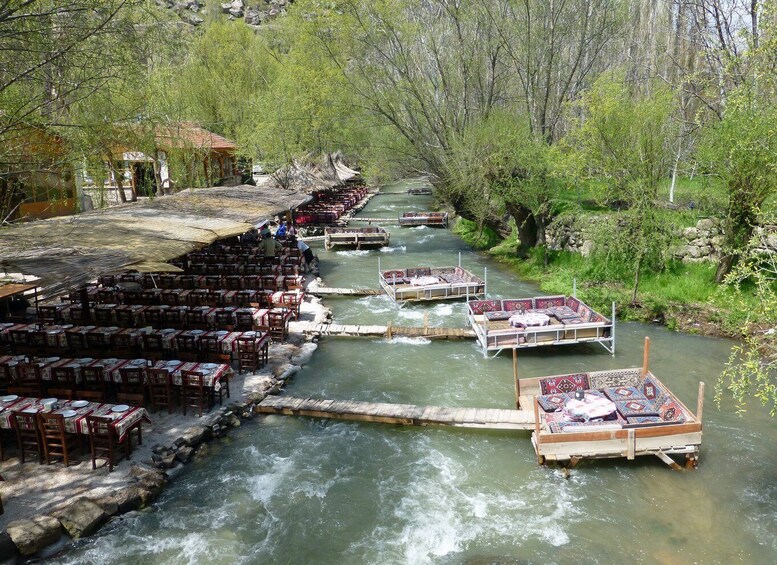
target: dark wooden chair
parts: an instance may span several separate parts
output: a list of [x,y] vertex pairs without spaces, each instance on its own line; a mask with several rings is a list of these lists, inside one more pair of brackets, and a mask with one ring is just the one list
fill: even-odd
[[95,322],[99,325],[106,326],[111,326],[113,323],[113,313],[111,308],[106,307],[95,307],[94,311],[94,318]]
[[181,288],[188,290],[192,290],[197,288],[197,281],[198,277],[195,275],[182,275],[178,277],[178,282]]
[[259,342],[256,338],[242,336],[237,339],[238,359],[238,369],[240,373],[248,371],[254,372],[261,368],[261,354]]
[[89,332],[85,334],[87,346],[87,353],[96,357],[102,356],[109,344],[109,339],[103,332]]
[[150,401],[149,403],[151,407],[167,408],[169,414],[173,412],[174,394],[171,373],[165,369],[158,369],[148,368],[146,374]]
[[[142,407],[144,408],[146,400],[144,394],[126,393],[121,392],[117,394],[117,403],[131,406]],[[137,437],[137,445],[142,445],[142,429],[141,424],[139,421],[135,426],[127,431],[126,438],[129,444],[130,454],[132,450],[132,441],[131,436],[134,431]]]
[[166,305],[173,306],[181,305],[182,303],[179,292],[173,288],[165,289],[161,294],[161,303]]
[[208,329],[208,323],[206,315],[207,311],[202,309],[191,308],[187,314],[187,320],[186,325],[188,329]]
[[200,352],[198,346],[198,341],[193,335],[182,334],[175,337],[177,351],[176,355],[180,360],[187,361],[195,361],[199,359]]
[[0,395],[4,395],[8,394],[8,388],[13,386],[15,382],[12,376],[11,370],[9,366],[5,364],[0,364]]
[[32,363],[19,363],[16,368],[17,375],[16,382],[16,386],[30,389],[35,392],[30,396],[35,396],[39,397],[43,396],[43,383],[41,373],[41,368],[38,364]]
[[165,289],[171,289],[175,288],[176,284],[176,279],[175,275],[165,274],[159,275],[159,287]]
[[38,456],[38,462],[42,464],[43,460],[43,451],[36,415],[17,411],[13,411],[10,418],[12,426],[15,430],[21,463],[25,463],[26,457],[28,452],[35,452]]
[[163,358],[165,354],[162,337],[158,334],[143,334],[142,339],[144,356],[156,360]]
[[250,307],[255,297],[255,292],[250,290],[242,290],[235,293],[234,302],[235,306],[242,307]]
[[287,319],[285,310],[281,309],[272,309],[267,313],[270,331],[270,335],[273,340],[280,342],[285,340],[287,335]]
[[143,315],[145,319],[146,324],[151,326],[155,328],[160,328],[164,327],[165,321],[165,309],[157,307],[152,307],[145,310]]
[[223,283],[221,275],[209,275],[205,277],[205,288],[212,290],[219,289],[223,287]]
[[140,292],[140,297],[139,295],[137,304],[153,305],[158,304],[160,297],[161,293],[157,293],[154,289],[145,289]]
[[184,328],[186,323],[186,311],[179,308],[170,308],[165,310],[164,317],[164,326],[176,328]]
[[8,394],[12,394],[17,395],[22,397],[39,398],[42,396],[39,390],[33,387],[16,386],[8,387]]
[[189,306],[193,307],[205,305],[205,303],[207,300],[209,293],[208,289],[198,289],[200,288],[194,290],[189,294],[188,299]]
[[224,278],[224,287],[228,290],[233,290],[238,291],[242,289],[242,278],[238,275],[229,275]]
[[252,311],[248,310],[236,310],[234,313],[235,322],[234,325],[234,329],[241,331],[249,331],[254,329],[254,316]]
[[47,338],[46,330],[37,330],[28,333],[28,344],[32,355],[45,355],[49,348],[49,344]]
[[50,325],[56,324],[62,322],[62,318],[60,308],[54,305],[38,305],[38,319],[40,323]]
[[110,350],[116,355],[122,358],[132,358],[136,356],[138,352],[138,346],[135,338],[127,333],[113,333],[110,338],[111,343]]
[[215,311],[214,320],[215,318],[214,326],[216,329],[223,330],[227,330],[232,331],[235,326],[235,318],[234,311],[230,310],[219,309]]
[[126,307],[119,307],[114,310],[114,313],[117,325],[124,327],[133,327],[135,324],[135,314],[133,309]]
[[86,391],[98,392],[104,396],[108,393],[108,384],[105,379],[104,372],[104,367],[101,365],[94,365],[92,366],[82,367],[81,371],[82,381],[82,388]]
[[62,459],[66,467],[69,466],[71,453],[77,450],[80,443],[76,435],[67,433],[65,429],[64,418],[61,414],[50,412],[49,413],[39,412],[37,415],[37,421],[39,429],[45,462],[49,466],[54,458],[58,458]]
[[74,389],[64,388],[48,388],[47,394],[52,397],[63,400],[73,400],[74,393]]
[[121,441],[113,426],[113,421],[111,417],[89,415],[87,418],[93,470],[97,468],[96,463],[96,459],[104,459],[109,467],[109,472],[112,472],[114,465],[124,457],[128,459],[131,457],[131,447],[129,434]]
[[65,366],[50,369],[52,379],[49,388],[48,394],[52,394],[50,389],[65,389],[74,390],[78,387],[77,380],[76,368]]
[[216,362],[229,364],[231,361],[231,353],[227,353],[223,352],[220,341],[218,336],[214,335],[209,335],[200,337],[200,360],[208,362]]
[[86,352],[89,348],[89,347],[85,333],[78,331],[67,331],[66,334],[67,347],[71,354],[78,356]]
[[204,385],[204,378],[202,373],[190,371],[182,371],[181,402],[184,416],[186,415],[188,407],[198,408],[200,418],[205,408],[209,411],[212,406],[211,399],[212,395]]
[[117,397],[122,393],[137,394],[144,398],[146,393],[145,367],[124,367],[119,369],[120,381]]

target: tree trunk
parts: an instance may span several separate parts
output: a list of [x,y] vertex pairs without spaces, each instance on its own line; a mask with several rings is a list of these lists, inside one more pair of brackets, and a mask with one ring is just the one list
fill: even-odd
[[111,151],[108,151],[106,156],[108,161],[109,168],[115,180],[117,188],[119,198],[122,203],[126,203],[127,202],[122,181],[122,176],[116,169],[113,157]]
[[638,288],[640,280],[641,262],[641,257],[637,261],[635,270],[634,285],[632,291],[631,299],[630,304],[635,307],[637,304]]
[[719,284],[723,282],[726,276],[731,270],[734,264],[736,257],[736,255],[732,253],[727,253],[729,254],[722,255],[718,263],[715,276],[715,282]]
[[529,250],[536,246],[538,233],[536,221],[530,210],[522,205],[511,204],[507,204],[506,208],[509,214],[514,218],[518,232],[518,246],[516,250],[517,255],[521,257],[525,257]]

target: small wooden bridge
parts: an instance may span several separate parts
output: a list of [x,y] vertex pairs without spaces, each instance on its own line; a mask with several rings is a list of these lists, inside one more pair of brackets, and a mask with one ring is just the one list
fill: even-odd
[[481,429],[508,430],[533,430],[536,424],[533,411],[509,409],[447,407],[381,403],[273,396],[269,395],[254,408],[260,413],[311,417],[404,425],[425,426],[434,425]]
[[300,321],[301,322],[289,322],[289,332],[328,336],[355,337],[424,337],[430,339],[475,339],[475,332],[469,328],[452,328],[423,326],[415,327],[407,327],[387,325],[349,325],[330,323],[316,323]]

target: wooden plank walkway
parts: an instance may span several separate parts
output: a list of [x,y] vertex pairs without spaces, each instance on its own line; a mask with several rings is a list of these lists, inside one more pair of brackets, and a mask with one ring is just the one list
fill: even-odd
[[516,430],[534,430],[534,411],[524,410],[484,408],[464,408],[381,403],[303,398],[269,395],[254,408],[260,413],[311,417],[420,426],[437,425],[481,429]]
[[316,323],[301,321],[291,321],[289,325],[289,331],[295,333],[301,333],[328,336],[355,337],[399,337],[425,337],[431,339],[468,339],[475,338],[475,332],[469,328],[419,327],[409,327],[378,325],[349,325],[330,323]]
[[309,286],[306,292],[313,295],[320,296],[363,296],[380,295],[385,292],[381,289],[353,288],[334,288]]
[[356,216],[347,219],[347,222],[367,222],[374,223],[372,222],[383,223],[389,223],[398,224],[398,218],[374,218],[368,217]]

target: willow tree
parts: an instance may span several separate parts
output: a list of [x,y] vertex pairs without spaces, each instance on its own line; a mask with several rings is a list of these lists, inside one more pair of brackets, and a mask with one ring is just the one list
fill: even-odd
[[600,234],[596,252],[601,255],[614,271],[624,276],[624,266],[633,276],[631,302],[636,303],[642,268],[662,269],[670,233],[656,207],[659,183],[666,177],[672,158],[672,144],[677,131],[673,117],[674,95],[668,88],[654,83],[648,91],[641,91],[626,81],[623,74],[602,75],[590,90],[583,95],[577,109],[579,113],[567,141],[577,154],[579,171],[585,178],[594,179],[607,185],[606,202],[625,205],[625,210],[612,220],[606,233]]

